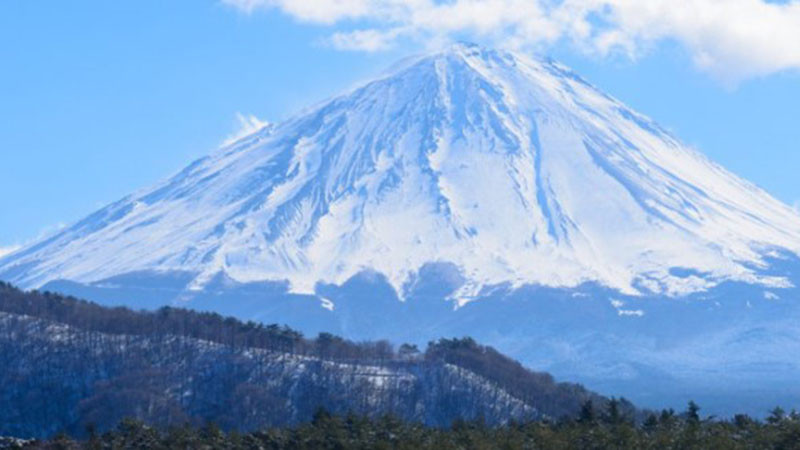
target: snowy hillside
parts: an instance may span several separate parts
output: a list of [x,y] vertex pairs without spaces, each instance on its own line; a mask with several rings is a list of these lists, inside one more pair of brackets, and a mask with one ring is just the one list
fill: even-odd
[[514,361],[470,340],[442,340],[421,350],[407,347],[396,352],[385,342],[353,343],[331,335],[306,340],[294,330],[277,326],[255,327],[232,319],[169,308],[152,313],[106,308],[64,297],[21,292],[0,282],[0,361],[4,362],[0,377],[0,434],[42,438],[63,431],[82,433],[90,423],[100,432],[115,428],[124,418],[135,418],[164,427],[212,421],[227,429],[254,430],[309,421],[320,406],[334,413],[378,417],[388,413],[405,420],[437,426],[448,426],[455,420],[482,420],[490,424],[576,415],[587,399],[602,408],[608,400],[571,383],[556,383],[550,375],[527,370]]
[[484,287],[507,283],[514,287],[530,284],[570,288],[592,280],[626,294],[653,293],[673,296],[710,289],[726,279],[786,288],[788,279],[764,275],[765,258],[783,252],[800,253],[800,218],[791,208],[718,166],[645,117],[595,89],[559,63],[533,60],[523,55],[460,44],[440,52],[407,61],[391,73],[284,122],[268,126],[196,162],[171,179],[112,204],[53,237],[0,259],[0,278],[30,288],[58,279],[87,283],[139,271],[190,273],[192,289],[201,289],[220,274],[238,282],[289,280],[291,293],[314,293],[318,283],[341,284],[365,269],[385,275],[402,299],[404,288],[426,262],[454,263],[464,282],[452,297],[462,302],[476,297]]

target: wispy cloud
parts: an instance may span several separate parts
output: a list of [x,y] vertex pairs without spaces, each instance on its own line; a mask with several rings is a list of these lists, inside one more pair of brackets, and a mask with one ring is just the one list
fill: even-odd
[[261,129],[269,124],[269,122],[264,121],[253,115],[245,115],[241,113],[236,113],[237,126],[237,130],[226,138],[223,143],[223,145],[228,145]]
[[365,30],[358,30],[350,32],[339,32],[335,33],[329,38],[328,43],[335,48],[342,50],[347,50],[373,52],[384,50],[391,48],[393,41],[401,34],[396,30],[388,30],[386,31],[374,29],[367,29]]
[[347,28],[335,30],[329,42],[335,47],[350,50],[378,51],[388,48],[398,39],[404,38],[420,40],[467,35],[509,46],[526,47],[548,46],[561,41],[568,41],[585,51],[601,55],[621,53],[635,59],[658,41],[677,41],[689,51],[697,67],[727,82],[734,82],[787,70],[800,70],[800,0],[778,2],[765,0],[592,0],[231,0],[220,0],[248,14],[260,9],[276,9],[300,21]]
[[54,224],[43,227],[39,231],[35,236],[25,241],[19,241],[17,244],[0,246],[0,259],[14,252],[53,236],[66,228],[68,224],[61,222],[59,222]]
[[0,258],[12,253],[20,248],[20,246],[16,245],[14,246],[4,247],[0,247]]

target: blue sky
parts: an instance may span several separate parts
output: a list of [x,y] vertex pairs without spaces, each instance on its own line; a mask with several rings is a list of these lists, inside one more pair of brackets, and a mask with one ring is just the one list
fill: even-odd
[[[610,0],[614,17],[598,17],[596,11],[582,10],[586,23],[560,20],[557,10],[502,15],[502,8],[522,0],[481,0],[497,17],[466,9],[450,12],[462,21],[432,22],[424,16],[439,17],[434,0],[412,0],[418,10],[398,12],[397,0],[311,0],[302,4],[318,6],[307,10],[285,0],[140,0],[136,2],[13,0],[0,3],[0,190],[0,248],[22,244],[86,215],[101,206],[170,175],[190,161],[209,152],[237,130],[237,113],[276,121],[374,75],[398,59],[456,37],[490,45],[511,45],[561,60],[596,85],[674,131],[680,137],[736,173],[756,183],[789,204],[800,200],[800,74],[800,39],[790,42],[794,28],[784,26],[785,17],[800,19],[800,2],[764,3],[760,0],[730,0],[753,8],[750,19],[775,32],[763,42],[747,38],[754,48],[742,47],[734,13],[730,13],[730,26],[678,16],[666,19],[657,11],[626,10],[625,0]],[[702,18],[711,0],[689,0]],[[660,0],[643,0],[657,6]],[[710,8],[708,17],[719,16]]]

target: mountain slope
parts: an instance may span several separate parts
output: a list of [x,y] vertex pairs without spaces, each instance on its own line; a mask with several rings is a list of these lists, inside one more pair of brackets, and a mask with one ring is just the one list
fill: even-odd
[[343,414],[350,412],[375,417],[390,413],[406,420],[445,427],[457,419],[484,419],[490,424],[576,414],[587,399],[602,408],[607,400],[576,385],[555,382],[548,374],[531,372],[493,350],[468,340],[444,340],[431,344],[424,353],[408,347],[397,353],[384,342],[367,342],[356,344],[324,333],[312,341],[285,327],[257,326],[213,315],[166,308],[153,313],[135,312],[125,309],[109,309],[52,294],[24,293],[0,282],[0,413],[0,434],[43,438],[62,430],[82,434],[89,423],[102,431],[115,427],[123,418],[138,418],[161,427],[213,421],[228,429],[249,430],[308,421],[319,407]]
[[141,271],[188,273],[191,289],[201,289],[220,275],[241,283],[288,280],[291,293],[315,293],[318,283],[341,284],[366,269],[383,274],[402,299],[418,271],[428,263],[452,263],[462,281],[452,296],[462,303],[477,297],[488,286],[534,284],[569,288],[592,280],[627,294],[650,293],[677,295],[705,290],[729,280],[786,288],[788,279],[763,273],[767,257],[800,250],[800,219],[793,210],[687,147],[657,125],[594,88],[561,65],[506,52],[459,44],[437,53],[407,61],[392,73],[279,124],[271,125],[196,162],[171,179],[112,204],[49,239],[0,259],[0,278],[32,288],[60,278],[85,283]]

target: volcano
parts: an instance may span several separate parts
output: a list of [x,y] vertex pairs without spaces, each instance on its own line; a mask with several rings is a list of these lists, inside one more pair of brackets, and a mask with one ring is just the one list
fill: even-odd
[[[455,295],[467,301],[487,286],[501,283],[573,286],[592,280],[627,293],[650,292],[681,294],[709,288],[727,279],[781,286],[786,280],[757,274],[766,257],[779,249],[800,251],[800,217],[790,208],[686,146],[655,123],[594,88],[559,63],[459,44],[442,52],[408,61],[390,74],[278,125],[271,125],[196,162],[167,181],[108,206],[53,237],[4,259],[0,268],[4,278],[29,288],[57,279],[91,282],[135,271],[179,271],[193,274],[192,287],[199,288],[221,272],[236,281],[288,280],[293,292],[314,294],[317,282],[340,284],[366,268],[384,274],[400,295],[409,279],[427,262],[452,262],[464,276],[464,284]],[[677,267],[703,276],[679,277],[673,273]]]
[[[103,300],[111,288],[134,286],[139,290],[114,299],[133,306],[176,303],[219,310],[232,307],[235,298],[224,294],[235,286],[252,286],[246,309],[237,309],[237,315],[309,328],[308,315],[332,314],[319,325],[355,338],[383,331],[398,339],[446,332],[475,334],[520,358],[568,375],[642,373],[680,361],[692,377],[705,377],[706,357],[642,356],[642,345],[675,351],[677,327],[663,323],[701,317],[723,304],[726,310],[702,320],[702,348],[714,354],[727,345],[774,344],[774,335],[755,332],[762,325],[738,321],[740,315],[785,319],[797,313],[784,299],[794,294],[800,248],[800,217],[792,208],[706,158],[648,118],[607,95],[558,62],[459,43],[441,51],[405,60],[381,77],[277,124],[269,125],[194,162],[173,177],[112,204],[48,238],[0,259],[0,278],[26,288],[55,287]],[[420,296],[447,307],[415,314],[404,323],[394,311]],[[277,284],[279,295],[316,300],[313,308],[288,305],[278,315],[270,298]],[[567,350],[554,344],[546,355],[520,343],[536,336],[570,343]],[[522,322],[498,333],[498,310],[539,324],[535,334]],[[342,289],[362,285],[365,277],[384,286],[343,297]],[[352,305],[359,296],[387,296],[391,301]],[[541,302],[509,301],[512,292]],[[600,299],[603,310],[585,304],[583,298]],[[757,313],[743,313],[757,301],[766,305]],[[792,346],[798,336],[793,327],[776,327],[789,333]],[[385,328],[386,316],[405,324]],[[355,326],[359,314],[375,320]],[[757,354],[746,365],[777,353]],[[157,289],[162,296],[153,301],[144,299]],[[502,307],[491,302],[502,295]],[[485,311],[465,318],[468,311]]]

